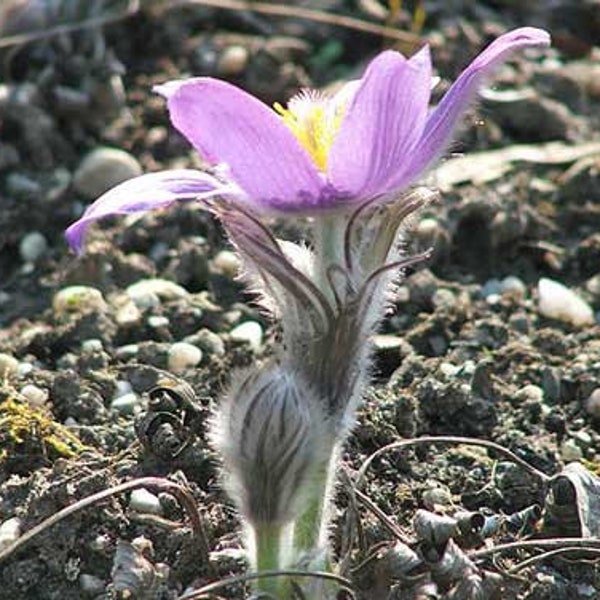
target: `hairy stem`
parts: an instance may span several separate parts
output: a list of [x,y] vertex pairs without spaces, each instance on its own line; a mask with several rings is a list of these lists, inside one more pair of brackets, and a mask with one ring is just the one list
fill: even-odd
[[[283,529],[280,525],[268,524],[262,524],[254,528],[255,554],[256,565],[258,573],[276,571],[282,568],[281,561],[281,552]],[[258,578],[257,585],[258,591],[267,593],[279,598],[283,588],[283,582],[281,578],[266,577],[268,578]]]

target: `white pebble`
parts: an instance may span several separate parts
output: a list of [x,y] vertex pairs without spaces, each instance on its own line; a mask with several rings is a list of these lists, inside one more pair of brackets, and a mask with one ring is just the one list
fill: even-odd
[[90,574],[82,573],[79,577],[79,585],[83,593],[90,597],[97,597],[105,591],[106,587],[104,581],[100,578]]
[[129,286],[126,291],[129,296],[139,309],[152,308],[160,304],[160,300],[173,300],[189,297],[189,292],[179,285],[169,280],[158,278],[150,278],[141,280]]
[[572,462],[577,462],[582,460],[583,456],[583,452],[581,449],[572,438],[568,438],[562,442],[560,448],[560,452],[562,460],[567,463]]
[[162,507],[158,497],[144,488],[140,488],[132,491],[131,493],[129,505],[130,510],[140,513],[146,513],[160,515],[162,514]]
[[12,517],[0,524],[0,551],[1,551],[8,547],[18,540],[21,535],[21,531],[22,521],[17,517]]
[[73,184],[76,190],[88,199],[94,199],[119,183],[142,174],[141,166],[135,157],[120,149],[103,147],[95,149],[85,156],[74,173]]
[[585,407],[589,415],[595,419],[600,420],[600,387],[593,390],[587,399],[585,405]]
[[519,401],[542,402],[544,396],[544,392],[542,388],[536,385],[528,384],[521,388],[515,393],[514,398]]
[[45,254],[48,248],[48,243],[44,235],[38,231],[34,231],[26,234],[21,240],[19,246],[19,252],[22,259],[25,263],[34,263]]
[[592,308],[577,294],[560,283],[556,281],[546,278],[541,278],[538,284],[538,298],[539,310],[542,315],[549,318],[556,319],[577,326],[591,325],[594,324],[594,314]]
[[115,392],[113,396],[113,400],[121,397],[132,392],[132,386],[130,382],[125,380],[116,380],[116,387]]
[[18,373],[19,365],[19,361],[11,355],[4,353],[0,353],[0,381],[14,376]]
[[500,283],[500,290],[502,294],[506,294],[511,295],[518,298],[524,298],[527,292],[527,288],[524,282],[519,278],[515,276],[506,276]]
[[446,379],[451,379],[457,376],[461,372],[461,367],[448,362],[442,362],[439,366],[440,371]]
[[213,258],[212,265],[215,271],[221,274],[231,278],[235,277],[237,275],[241,265],[240,260],[236,253],[228,250],[222,250]]
[[111,400],[111,408],[123,415],[130,415],[135,413],[141,406],[141,398],[133,392],[129,392]]
[[117,358],[121,359],[126,361],[136,357],[139,353],[139,345],[134,343],[135,344],[128,344],[117,348],[115,353]]
[[91,354],[92,353],[99,352],[103,350],[103,344],[101,340],[96,338],[89,338],[91,339],[84,340],[81,345],[82,352]]
[[152,328],[157,329],[163,328],[168,326],[170,322],[168,318],[164,316],[160,315],[150,315],[147,320],[148,325]]
[[[142,314],[140,309],[132,299],[127,295],[125,294],[113,300],[113,304],[115,311],[115,320],[118,325],[123,326],[128,326],[137,324],[141,320]],[[152,302],[156,301],[156,307],[160,302],[157,296],[153,295]]]
[[258,322],[252,321],[247,321],[237,326],[230,331],[230,338],[235,341],[248,343],[254,351],[258,351],[262,345],[263,337],[263,331],[261,326]]
[[98,289],[90,286],[77,285],[63,288],[56,293],[53,299],[53,310],[59,314],[84,310],[93,310],[102,311],[107,307],[102,294]]
[[175,373],[180,373],[190,368],[197,366],[202,361],[202,351],[197,347],[186,342],[177,342],[170,347],[168,353],[168,364],[169,370]]
[[47,402],[48,398],[48,391],[38,387],[38,386],[31,384],[26,384],[20,391],[20,395],[24,397],[31,406],[35,407],[39,407],[43,405]]
[[481,290],[481,295],[486,299],[491,296],[499,297],[502,291],[501,282],[497,278],[493,278],[486,281],[483,286]]
[[217,69],[220,76],[235,76],[241,74],[246,67],[249,59],[249,51],[245,46],[239,45],[233,45],[224,49],[219,58],[217,65]]
[[[25,361],[18,364],[17,374],[19,378],[23,378],[28,375],[34,370],[35,366],[30,362]],[[1,372],[1,366],[0,369]]]

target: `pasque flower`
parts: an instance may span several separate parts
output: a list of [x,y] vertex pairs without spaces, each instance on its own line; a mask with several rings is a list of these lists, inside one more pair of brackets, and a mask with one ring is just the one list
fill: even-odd
[[[399,271],[429,255],[405,256],[400,242],[407,218],[430,200],[431,195],[409,188],[445,150],[461,115],[485,76],[514,49],[550,43],[546,31],[523,27],[498,38],[465,69],[434,110],[429,109],[432,69],[427,45],[409,59],[394,51],[385,51],[372,61],[361,80],[348,83],[331,98],[315,92],[301,92],[285,108],[277,104],[274,110],[233,85],[207,77],[166,83],[156,90],[166,98],[172,122],[213,168],[206,171],[174,170],[146,175],[125,182],[101,196],[67,232],[69,243],[80,251],[88,224],[104,216],[132,213],[165,207],[177,201],[200,201],[220,219],[243,260],[247,283],[282,322],[282,345],[264,367],[245,373],[221,405],[213,424],[213,440],[222,454],[229,489],[247,523],[255,565],[259,570],[277,569],[287,564],[325,565],[331,493],[339,450],[354,421],[355,409],[368,382],[371,357],[369,338],[380,323],[392,282]],[[264,217],[310,215],[312,239],[309,244],[277,240]],[[264,591],[279,594],[282,588],[265,584]],[[313,592],[307,597],[323,599],[323,593]]]
[[414,182],[443,152],[462,114],[484,77],[511,52],[520,48],[550,44],[548,32],[529,27],[517,29],[501,36],[486,48],[461,74],[433,111],[429,110],[432,73],[429,49],[426,45],[409,59],[395,51],[385,51],[373,60],[361,80],[350,82],[331,98],[318,93],[304,92],[292,99],[286,109],[276,104],[276,111],[235,86],[210,77],[168,82],[155,88],[166,99],[173,124],[192,144],[206,161],[217,168],[214,174],[186,169],[144,175],[121,184],[100,197],[67,232],[68,241],[77,251],[81,250],[86,229],[90,223],[105,216],[131,213],[164,207],[178,200],[202,200],[219,195],[259,216],[295,213],[307,215],[341,210],[347,211],[372,198],[388,199]]

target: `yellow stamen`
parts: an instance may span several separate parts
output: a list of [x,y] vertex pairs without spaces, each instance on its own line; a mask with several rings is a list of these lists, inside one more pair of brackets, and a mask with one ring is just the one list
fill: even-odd
[[274,104],[275,111],[280,114],[284,123],[292,132],[302,146],[310,155],[317,166],[322,171],[326,171],[329,152],[341,123],[344,111],[342,107],[337,107],[333,110],[328,110],[329,106],[327,100],[316,95],[306,93],[295,96],[285,109],[279,102]]

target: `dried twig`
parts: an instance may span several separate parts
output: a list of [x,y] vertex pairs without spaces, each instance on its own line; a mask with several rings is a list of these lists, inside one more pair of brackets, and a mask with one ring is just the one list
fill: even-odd
[[205,530],[194,500],[189,491],[180,485],[165,479],[153,477],[146,477],[133,480],[101,491],[86,497],[64,508],[27,531],[12,544],[0,552],[0,563],[33,539],[61,521],[81,510],[110,497],[126,491],[142,487],[154,487],[168,491],[176,497],[189,516],[193,533],[198,542],[201,555],[200,560],[205,564],[209,565],[209,546]]
[[510,576],[517,572],[534,564],[556,556],[561,556],[570,553],[576,553],[580,556],[582,552],[596,556],[596,561],[600,559],[600,548],[596,547],[581,548],[579,547],[571,547],[567,548],[558,548],[526,559],[509,568],[507,572]]
[[385,512],[378,507],[376,505],[369,497],[358,489],[354,489],[354,493],[359,501],[369,509],[374,514],[375,514],[385,527],[399,540],[408,546],[412,540],[409,540],[403,532],[390,518]]
[[179,0],[170,5],[170,7],[183,6],[191,4],[197,4],[224,9],[240,11],[248,11],[284,17],[291,17],[323,23],[363,32],[406,43],[416,47],[422,43],[422,38],[414,33],[402,31],[391,27],[374,24],[357,18],[296,6],[290,3],[272,4],[261,2],[238,0]]
[[461,444],[485,447],[502,455],[511,461],[517,464],[545,485],[550,481],[551,477],[540,471],[518,456],[506,448],[491,441],[465,437],[453,436],[424,436],[426,437],[414,438],[400,441],[389,444],[379,449],[368,457],[361,466],[357,474],[355,486],[359,487],[362,485],[366,471],[374,460],[383,454],[390,451],[423,444]]
[[54,26],[48,24],[47,28],[29,32],[6,36],[0,36],[0,48],[17,45],[22,45],[30,42],[63,34],[71,33],[85,29],[93,29],[122,20],[136,13],[139,9],[139,0],[129,0],[128,6],[122,11],[117,14],[108,14],[96,17],[92,17],[73,23],[66,23]]
[[498,545],[471,552],[469,553],[469,557],[474,560],[489,557],[505,551],[539,548],[565,549],[569,548],[587,551],[593,551],[600,550],[600,538],[571,538],[555,538],[545,539],[525,540]]

